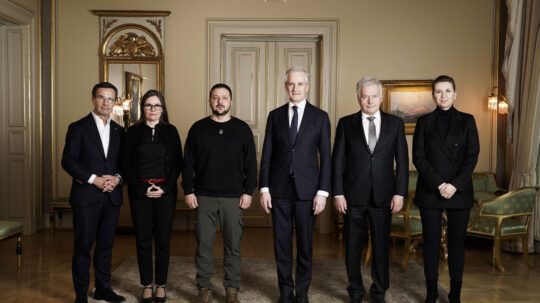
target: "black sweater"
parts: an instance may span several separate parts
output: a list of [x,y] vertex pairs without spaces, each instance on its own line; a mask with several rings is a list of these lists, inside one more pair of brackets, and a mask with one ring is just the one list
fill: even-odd
[[182,183],[185,195],[192,194],[215,197],[238,197],[244,194],[252,195],[253,191],[256,186],[257,167],[255,146],[252,132],[247,123],[234,117],[223,123],[217,122],[208,117],[195,122],[190,130],[185,144]]
[[[151,128],[144,123],[140,123],[129,127],[125,136],[122,149],[122,173],[128,182],[128,186],[130,198],[140,197],[144,196],[149,185],[140,181],[140,178],[145,177],[140,175],[139,148],[145,137],[151,135]],[[155,135],[160,137],[165,146],[165,176],[161,176],[167,178],[166,182],[160,186],[165,192],[165,194],[177,194],[177,181],[182,169],[182,148],[180,138],[176,127],[171,124],[166,124],[160,123],[155,126]]]
[[455,111],[456,111],[453,105],[450,109],[446,110],[444,110],[438,107],[435,111],[437,115],[438,119],[439,126],[443,135],[443,139],[446,139],[450,125],[451,121],[451,116],[454,110]]

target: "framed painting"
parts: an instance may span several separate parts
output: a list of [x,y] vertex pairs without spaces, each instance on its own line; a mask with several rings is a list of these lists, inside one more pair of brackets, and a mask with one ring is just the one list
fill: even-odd
[[382,111],[390,113],[403,119],[405,126],[405,135],[413,135],[417,118],[435,110],[436,105],[433,99],[431,90],[432,80],[383,80],[383,98]]
[[129,124],[131,125],[135,123],[139,118],[141,114],[139,110],[140,108],[140,104],[142,97],[142,84],[143,78],[139,75],[129,72],[125,72],[126,94],[126,98],[132,100],[131,105],[129,117]]

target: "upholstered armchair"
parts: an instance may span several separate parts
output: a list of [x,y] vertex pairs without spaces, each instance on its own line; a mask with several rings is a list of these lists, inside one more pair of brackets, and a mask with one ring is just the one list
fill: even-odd
[[392,216],[391,225],[391,232],[390,236],[395,243],[396,239],[404,239],[404,249],[401,270],[405,273],[408,263],[409,257],[416,252],[416,247],[422,238],[422,223],[419,215],[411,215],[411,208],[414,204],[415,191],[409,189],[408,197],[404,200],[404,204],[402,210]]
[[487,173],[475,172],[472,176],[474,195],[475,201],[484,201],[491,200],[505,192],[503,189],[498,186],[492,173]]
[[523,257],[526,264],[531,268],[531,264],[528,257],[528,236],[529,224],[536,199],[536,189],[530,187],[508,192],[508,193],[490,200],[479,202],[479,211],[477,216],[473,218],[467,230],[468,235],[477,237],[494,239],[493,256],[494,263],[497,269],[501,272],[505,271],[501,261],[501,241],[512,238],[522,238]]
[[507,191],[499,187],[497,184],[493,174],[491,173],[475,172],[472,176],[475,203],[471,209],[469,223],[470,224],[474,218],[478,215],[479,209],[479,202],[491,200],[507,192]]
[[13,237],[17,238],[16,248],[17,262],[17,269],[19,272],[21,268],[22,258],[22,242],[23,228],[23,224],[17,221],[0,220],[0,241]]

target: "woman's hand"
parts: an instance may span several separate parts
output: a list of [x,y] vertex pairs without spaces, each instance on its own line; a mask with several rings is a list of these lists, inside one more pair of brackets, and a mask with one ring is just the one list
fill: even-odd
[[448,199],[452,198],[452,197],[455,193],[457,190],[457,188],[451,184],[449,183],[444,183],[439,186],[440,195],[445,198]]
[[148,188],[145,195],[149,198],[159,198],[165,193],[164,191],[161,187],[154,185],[156,184],[151,184],[150,188],[149,186]]

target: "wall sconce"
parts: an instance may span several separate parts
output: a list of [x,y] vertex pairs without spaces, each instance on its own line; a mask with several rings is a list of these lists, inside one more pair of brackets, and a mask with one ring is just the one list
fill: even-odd
[[501,100],[498,104],[498,113],[501,114],[508,114],[508,103],[503,100]]
[[132,99],[128,98],[130,99],[122,99],[122,106],[123,114],[124,128],[126,128],[127,129],[130,125],[130,119],[131,105]]
[[498,99],[496,95],[492,93],[488,98],[488,109],[491,110],[497,110]]
[[115,104],[113,108],[112,114],[115,115],[120,116],[120,118],[124,114],[122,105],[120,96],[118,97]]

